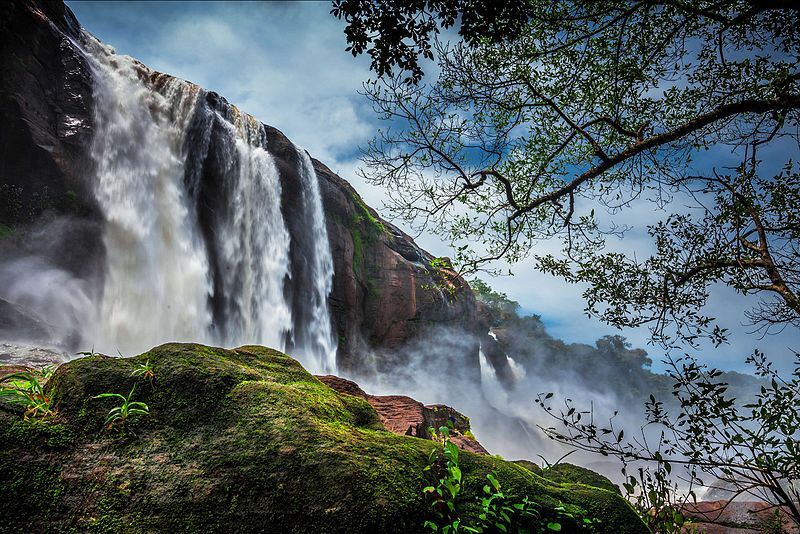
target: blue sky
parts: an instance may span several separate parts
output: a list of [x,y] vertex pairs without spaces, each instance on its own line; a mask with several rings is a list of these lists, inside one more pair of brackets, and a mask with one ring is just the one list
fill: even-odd
[[[357,177],[359,146],[365,145],[379,126],[367,101],[358,94],[362,81],[369,77],[368,58],[354,58],[344,50],[343,23],[330,16],[330,2],[67,2],[85,28],[121,53],[136,57],[152,68],[188,80],[219,93],[245,111],[280,130],[354,185],[369,204],[380,211],[384,193]],[[584,315],[580,288],[534,271],[528,263],[515,265],[515,276],[487,280],[492,286],[520,302],[524,310],[541,315],[552,334],[569,342],[592,342],[602,335],[620,333]],[[762,339],[748,334],[742,323],[745,300],[727,290],[715,291],[709,310],[733,331],[731,346],[702,350],[703,359],[724,369],[745,370],[744,357],[755,347],[761,347],[774,357],[789,363],[789,346],[799,347],[796,331]],[[433,254],[451,256],[447,246],[433,236],[422,235],[416,240]],[[626,224],[641,224],[651,214],[648,209],[626,213]],[[622,331],[636,345],[645,347],[646,331]],[[625,248],[646,244],[639,233],[626,238]],[[656,362],[662,357],[657,349],[647,347]]]

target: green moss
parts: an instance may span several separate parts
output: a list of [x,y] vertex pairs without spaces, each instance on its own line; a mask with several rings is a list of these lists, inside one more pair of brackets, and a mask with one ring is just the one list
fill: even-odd
[[368,244],[375,243],[382,235],[386,233],[386,229],[383,223],[366,205],[357,193],[351,192],[351,198],[355,207],[355,212],[352,220],[348,226],[353,242],[354,249],[353,254],[353,264],[354,270],[358,273],[362,273],[364,266],[364,247]]
[[542,476],[555,482],[562,483],[573,483],[586,485],[607,490],[621,495],[619,487],[612,482],[606,477],[586,468],[567,463],[561,463],[541,470]]
[[12,444],[22,446],[30,446],[37,445],[54,449],[63,448],[71,445],[74,439],[74,435],[66,425],[37,419],[26,420],[8,415],[5,424],[0,425],[0,444]]
[[[283,353],[256,346],[227,350],[190,344],[166,344],[134,358],[87,357],[62,365],[47,385],[64,421],[49,427],[41,423],[21,423],[18,414],[0,413],[0,525],[16,530],[57,532],[78,531],[115,532],[420,532],[427,508],[421,490],[429,482],[424,471],[433,442],[392,434],[383,428],[374,409],[362,398],[336,393]],[[464,502],[468,513],[478,512],[469,506],[483,486],[486,474],[494,470],[509,492],[534,498],[550,507],[562,502],[584,505],[621,533],[646,532],[632,511],[618,495],[586,486],[565,486],[536,476],[528,470],[497,458],[464,453],[462,463],[465,480]],[[103,430],[102,421],[109,406],[90,397],[101,392],[127,392],[136,383],[135,399],[147,402],[151,411],[124,435]],[[129,376],[135,366],[149,359],[156,375],[152,383]]]
[[515,460],[514,463],[522,466],[536,474],[541,476],[542,470],[536,463],[526,460]]
[[370,278],[366,281],[367,288],[367,292],[370,297],[378,297],[381,295],[381,291],[378,286],[375,280]]
[[386,232],[386,228],[380,219],[378,219],[366,205],[358,194],[353,191],[351,197],[356,207],[357,212],[355,218],[355,222],[358,223],[365,221],[369,223],[371,232],[377,234],[381,234]]
[[350,232],[353,243],[353,269],[357,274],[363,270],[364,246],[360,230],[356,227],[351,227]]
[[0,238],[3,238],[12,235],[15,231],[13,227],[5,224],[0,223]]

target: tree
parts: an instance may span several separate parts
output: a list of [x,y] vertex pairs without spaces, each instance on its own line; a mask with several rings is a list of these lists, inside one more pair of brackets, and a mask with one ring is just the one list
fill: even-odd
[[[702,337],[722,344],[728,332],[704,311],[710,287],[721,284],[760,300],[746,313],[752,323],[764,332],[800,326],[800,171],[797,166],[800,137],[800,3],[778,0],[564,0],[530,0],[527,26],[507,39],[473,38],[452,44],[432,41],[441,72],[434,82],[379,68],[391,54],[371,55],[379,79],[365,85],[366,94],[387,125],[367,147],[365,178],[387,189],[391,214],[451,241],[461,271],[492,270],[494,260],[518,261],[531,255],[538,269],[586,286],[587,311],[616,327],[648,326],[654,341],[666,347],[693,345]],[[671,416],[654,396],[647,406],[648,425],[640,436],[625,436],[621,429],[596,425],[590,412],[571,406],[553,412],[546,395],[539,400],[565,429],[548,429],[552,438],[593,452],[650,464],[625,483],[638,497],[644,514],[652,508],[658,531],[679,530],[681,518],[672,505],[673,464],[687,465],[690,482],[707,473],[786,510],[798,522],[800,364],[787,378],[773,370],[759,351],[748,360],[767,383],[754,402],[742,407],[727,395],[728,387],[717,372],[687,358],[671,361],[678,410]],[[646,230],[651,246],[636,250],[614,250],[608,237],[622,237],[632,229],[624,217],[637,210],[651,213]],[[563,245],[560,254],[536,253],[537,243],[558,239]],[[419,4],[410,4],[408,13],[425,18],[437,15]],[[384,27],[361,18],[378,41]],[[599,350],[616,348],[609,339]],[[656,441],[647,436],[655,428]]]
[[372,1],[356,0],[333,0],[332,15],[346,22],[345,34],[349,45],[346,50],[355,56],[367,52],[372,58],[371,67],[379,76],[391,75],[395,68],[406,74],[405,83],[418,83],[424,75],[418,58],[434,59],[431,40],[439,33],[439,28],[448,29],[459,23],[459,34],[468,43],[474,44],[484,39],[495,42],[516,38],[524,28],[532,12],[532,5],[525,0],[510,0],[502,2],[486,2],[479,0],[376,0]]
[[[759,295],[761,301],[747,313],[753,324],[766,330],[800,325],[800,265],[796,237],[800,231],[800,174],[795,161],[800,127],[800,5],[781,1],[586,0],[525,2],[526,8],[507,19],[528,24],[498,40],[491,33],[461,28],[466,39],[453,45],[432,40],[440,68],[439,79],[427,84],[410,82],[402,73],[392,75],[391,66],[411,69],[412,82],[421,73],[406,59],[416,51],[431,58],[428,43],[438,16],[443,27],[453,25],[455,11],[473,5],[459,2],[410,2],[404,10],[396,2],[334,2],[334,13],[348,21],[346,32],[354,55],[369,50],[379,79],[364,86],[378,115],[389,123],[365,151],[365,178],[388,189],[393,215],[452,241],[462,272],[491,269],[493,260],[517,261],[532,256],[539,270],[586,284],[587,311],[616,327],[649,326],[654,341],[669,346],[710,337],[716,344],[726,340],[726,330],[703,311],[712,285],[723,284],[744,295]],[[620,222],[626,213],[645,204],[653,219],[647,228],[653,250],[635,255],[609,248],[608,236],[623,236],[631,227]],[[537,242],[561,239],[563,249],[560,255],[536,253]],[[388,30],[388,19],[396,16],[417,48]]]
[[503,322],[518,318],[518,314],[520,307],[518,302],[508,298],[506,294],[494,290],[482,280],[477,278],[470,281],[470,286],[478,300],[486,304],[489,308],[493,318],[494,326],[497,326]]
[[800,373],[800,357],[789,377],[781,377],[762,353],[757,351],[747,360],[765,381],[753,401],[743,406],[727,393],[728,384],[720,379],[722,372],[699,364],[696,360],[687,357],[672,361],[669,374],[675,384],[673,393],[679,407],[674,414],[652,395],[646,405],[647,422],[638,436],[625,438],[625,430],[614,426],[615,413],[604,427],[595,423],[595,413],[576,408],[568,399],[563,409],[555,409],[551,404],[552,394],[540,394],[536,402],[557,421],[556,425],[542,429],[553,439],[580,449],[618,458],[625,467],[626,479],[625,488],[655,532],[681,532],[682,522],[679,508],[673,500],[678,492],[671,478],[674,466],[685,467],[683,478],[690,488],[685,498],[694,497],[692,486],[731,489],[734,497],[744,494],[783,510],[796,526],[800,526]]

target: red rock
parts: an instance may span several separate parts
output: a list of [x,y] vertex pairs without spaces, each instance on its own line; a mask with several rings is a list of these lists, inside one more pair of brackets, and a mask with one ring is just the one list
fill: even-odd
[[763,502],[747,502],[719,500],[717,501],[702,501],[695,503],[687,503],[682,508],[683,515],[694,520],[691,526],[684,529],[686,533],[695,532],[702,534],[743,534],[763,532],[766,524],[774,519],[774,515],[778,509],[783,517],[782,534],[795,534],[800,533],[800,528],[792,525],[787,510],[779,509]]
[[321,381],[338,392],[365,398],[377,412],[382,423],[387,429],[395,434],[413,436],[425,439],[431,439],[429,428],[437,429],[447,425],[448,421],[452,424],[451,439],[460,449],[479,454],[490,454],[470,433],[470,419],[449,406],[441,405],[424,405],[411,397],[399,395],[378,396],[367,394],[355,382],[332,375],[316,377]]

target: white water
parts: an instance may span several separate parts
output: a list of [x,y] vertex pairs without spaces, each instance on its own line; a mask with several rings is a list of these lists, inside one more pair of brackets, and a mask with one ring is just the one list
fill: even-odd
[[231,217],[218,228],[217,237],[222,253],[220,260],[224,294],[230,296],[226,312],[231,326],[225,337],[226,344],[235,345],[250,341],[284,350],[285,337],[292,327],[292,312],[283,295],[284,278],[290,275],[289,262],[290,236],[280,211],[281,189],[279,175],[272,156],[262,147],[256,145],[262,126],[247,116],[237,115],[235,127],[217,114],[218,121],[232,140],[225,146],[231,151],[224,160],[230,167],[224,171],[232,191]]
[[89,38],[87,45],[94,81],[95,134],[90,152],[97,165],[96,197],[105,217],[104,241],[107,257],[106,278],[94,335],[89,336],[98,349],[111,353],[134,353],[168,340],[206,342],[211,319],[207,303],[211,290],[206,252],[196,231],[183,187],[183,135],[190,113],[172,114],[173,110],[191,109],[197,95],[195,88],[178,80],[169,80],[164,95],[148,88],[138,77],[144,68],[131,58],[114,54],[112,49]]
[[496,376],[496,372],[492,365],[488,362],[481,347],[479,353],[480,377],[480,386],[484,397],[490,406],[503,413],[508,413],[509,396],[505,388]]
[[[515,383],[524,380],[527,374],[525,368],[517,363],[514,359],[504,352],[504,356],[505,356],[512,373]],[[497,342],[499,341],[495,332],[490,331],[488,335]]]
[[[157,74],[130,57],[119,55],[87,34],[84,49],[93,72],[95,136],[90,151],[96,166],[95,194],[105,220],[103,239],[106,250],[105,281],[95,320],[84,328],[83,342],[105,353],[135,354],[167,341],[190,341],[235,346],[254,343],[285,350],[293,328],[292,298],[285,292],[285,283],[291,276],[291,237],[281,211],[281,182],[275,160],[267,149],[264,125],[231,106],[225,116],[207,106],[202,89],[187,82]],[[298,148],[304,223],[313,240],[310,279],[295,281],[298,286],[312,288],[302,306],[311,311],[309,324],[301,326],[306,346],[294,347],[295,355],[314,372],[335,372],[337,347],[331,326],[327,300],[332,287],[333,267],[317,177],[308,154]],[[201,232],[195,198],[201,174],[197,170],[207,155],[213,127],[215,132],[216,160],[225,196],[214,210],[215,223],[208,237]],[[217,251],[215,277],[209,247]],[[196,127],[190,138],[190,127],[195,116],[202,119]],[[193,176],[186,180],[186,165],[191,163]],[[221,302],[212,313],[212,295]]]
[[337,347],[331,329],[327,300],[332,288],[334,270],[317,176],[310,157],[305,150],[295,147],[301,161],[300,174],[303,186],[303,209],[309,221],[313,238],[312,279],[314,283],[312,295],[312,315],[308,328],[311,346],[306,348],[314,361],[312,372],[323,373],[333,373],[336,369],[336,353]]

